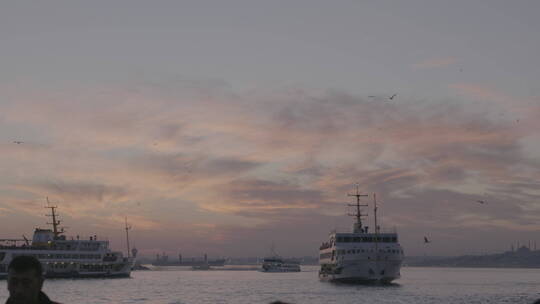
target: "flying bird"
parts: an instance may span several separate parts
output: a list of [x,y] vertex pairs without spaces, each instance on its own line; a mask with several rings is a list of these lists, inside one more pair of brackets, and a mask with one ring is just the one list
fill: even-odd
[[430,239],[429,241],[428,239],[425,235],[424,238],[424,244],[431,243]]
[[391,100],[393,100],[397,95],[398,94],[394,94],[390,97],[388,98]]
[[485,202],[486,201],[480,200],[475,201],[481,204],[488,204]]
[[21,144],[25,142],[21,141],[13,141],[13,143],[17,144]]

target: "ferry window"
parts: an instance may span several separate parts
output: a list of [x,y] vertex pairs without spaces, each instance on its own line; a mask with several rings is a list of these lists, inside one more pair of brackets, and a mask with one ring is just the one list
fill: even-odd
[[383,242],[390,242],[390,238],[388,237],[383,237]]
[[353,242],[361,242],[361,238],[359,237],[354,237],[353,240]]
[[337,243],[342,242],[343,242],[343,238],[341,237],[337,237],[336,242],[339,242]]
[[392,237],[392,242],[397,242],[397,237]]
[[344,238],[344,242],[351,242],[351,237],[344,237],[343,240]]

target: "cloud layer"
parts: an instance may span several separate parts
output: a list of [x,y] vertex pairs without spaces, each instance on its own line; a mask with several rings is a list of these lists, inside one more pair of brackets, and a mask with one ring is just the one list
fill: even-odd
[[[538,100],[514,98],[476,84],[453,84],[448,88],[461,94],[454,100],[432,100],[428,102],[400,97],[391,101],[370,99],[336,90],[319,91],[297,88],[268,91],[234,92],[225,82],[166,79],[156,83],[134,84],[127,89],[115,86],[56,92],[51,90],[33,91],[5,88],[8,98],[0,103],[1,192],[0,218],[11,223],[14,230],[1,232],[3,237],[10,237],[40,223],[46,196],[57,203],[71,229],[90,234],[97,231],[121,243],[121,229],[125,215],[133,222],[135,238],[143,253],[182,251],[187,254],[197,254],[203,250],[216,255],[265,254],[272,240],[288,255],[316,255],[317,246],[332,228],[348,229],[353,220],[346,217],[348,196],[358,182],[363,192],[376,193],[380,199],[384,225],[401,227],[404,246],[414,254],[423,253],[417,242],[428,233],[432,238],[445,237],[450,241],[433,246],[433,254],[466,252],[475,241],[482,239],[482,248],[501,249],[500,238],[491,235],[496,232],[506,237],[505,242],[540,229],[539,197],[540,161],[536,130],[540,129]],[[490,202],[484,206],[474,202],[481,199]]]

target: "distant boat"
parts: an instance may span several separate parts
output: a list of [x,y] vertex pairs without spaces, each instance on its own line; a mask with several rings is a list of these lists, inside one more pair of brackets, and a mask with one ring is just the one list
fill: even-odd
[[272,255],[273,256],[265,257],[263,260],[260,271],[265,272],[300,272],[301,270],[299,261],[293,260],[288,260],[281,257],[276,253],[274,249],[273,243],[271,249]]
[[196,265],[192,266],[192,269],[195,270],[210,270],[210,265],[208,263],[207,254],[204,254],[204,260],[202,264],[198,265]]
[[264,258],[261,267],[260,271],[265,272],[300,272],[301,270],[299,261],[286,260],[278,256],[268,257]]
[[365,195],[360,195],[357,188],[356,194],[348,195],[357,197],[356,207],[357,211],[354,215],[357,219],[352,232],[343,233],[333,231],[329,236],[329,240],[321,245],[319,262],[321,267],[319,273],[319,278],[324,281],[330,281],[354,283],[387,283],[400,278],[400,270],[404,257],[404,252],[398,241],[398,235],[396,231],[382,231],[377,224],[377,210],[376,199],[374,194],[374,210],[375,228],[373,232],[368,232],[368,227],[362,225],[361,217],[363,216],[360,207],[365,205],[360,205],[360,197]]
[[0,278],[6,278],[8,265],[14,257],[24,255],[36,257],[42,264],[45,278],[65,278],[98,277],[104,278],[113,277],[129,277],[134,263],[134,257],[124,257],[121,251],[111,251],[108,240],[97,240],[96,236],[91,237],[87,240],[81,240],[78,236],[74,239],[68,240],[64,234],[64,228],[59,227],[60,221],[55,211],[57,207],[49,205],[45,207],[51,209],[51,213],[53,230],[36,228],[33,235],[32,242],[23,236],[23,239],[0,239]]

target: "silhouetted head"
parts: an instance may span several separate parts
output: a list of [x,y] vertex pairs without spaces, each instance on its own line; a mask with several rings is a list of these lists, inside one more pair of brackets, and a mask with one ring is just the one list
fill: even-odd
[[8,288],[10,296],[10,303],[38,303],[39,296],[43,283],[43,272],[41,264],[35,257],[29,256],[18,256],[11,261],[8,267]]

